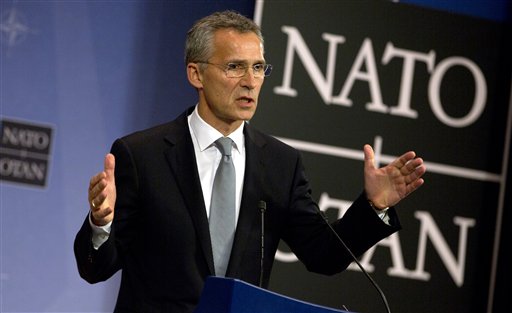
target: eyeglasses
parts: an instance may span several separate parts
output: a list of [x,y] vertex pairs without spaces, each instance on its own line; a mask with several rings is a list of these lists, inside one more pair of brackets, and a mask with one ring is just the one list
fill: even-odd
[[272,69],[272,64],[266,64],[260,63],[252,65],[253,66],[248,66],[242,63],[236,63],[218,64],[207,62],[199,61],[195,63],[201,63],[216,66],[223,70],[228,78],[240,78],[246,75],[249,67],[251,67],[254,77],[261,78],[266,77],[271,75]]

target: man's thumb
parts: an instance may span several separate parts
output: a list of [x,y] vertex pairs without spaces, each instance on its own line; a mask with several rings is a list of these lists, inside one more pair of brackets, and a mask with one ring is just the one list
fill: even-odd
[[109,153],[109,154],[106,155],[104,161],[104,170],[107,176],[107,178],[114,178],[115,163],[115,159],[114,155]]
[[374,152],[372,147],[368,144],[366,144],[363,149],[364,151],[364,164],[365,168],[370,169],[376,168],[375,167]]

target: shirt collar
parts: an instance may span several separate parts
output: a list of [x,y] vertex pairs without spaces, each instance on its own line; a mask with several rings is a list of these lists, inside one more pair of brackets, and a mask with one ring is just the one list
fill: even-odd
[[[213,145],[214,142],[224,135],[204,121],[199,115],[197,105],[189,118],[189,124],[192,131],[197,140],[198,145],[201,152]],[[236,150],[240,153],[244,147],[244,138],[243,131],[245,123],[242,123],[235,131],[228,135],[234,142],[234,146]]]

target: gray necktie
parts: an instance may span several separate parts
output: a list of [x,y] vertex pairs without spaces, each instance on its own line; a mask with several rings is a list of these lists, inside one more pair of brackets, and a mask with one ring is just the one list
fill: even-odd
[[222,157],[215,175],[212,193],[209,222],[213,253],[215,270],[216,276],[225,276],[231,252],[235,229],[235,171],[231,155],[233,141],[227,137],[222,137],[215,142],[216,147],[220,150]]

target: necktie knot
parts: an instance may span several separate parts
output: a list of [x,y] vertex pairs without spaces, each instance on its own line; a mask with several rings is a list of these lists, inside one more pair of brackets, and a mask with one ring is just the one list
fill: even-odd
[[229,137],[220,137],[215,143],[215,144],[223,156],[231,156],[231,154],[233,142]]

